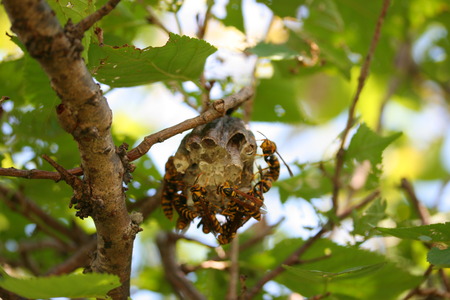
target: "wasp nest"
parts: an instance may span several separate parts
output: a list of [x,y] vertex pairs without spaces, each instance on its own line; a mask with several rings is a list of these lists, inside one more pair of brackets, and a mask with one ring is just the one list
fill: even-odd
[[[172,219],[174,210],[178,212],[177,229],[184,230],[194,218],[199,217],[202,228],[205,233],[213,232],[221,244],[225,244],[231,241],[240,227],[250,218],[261,219],[261,211],[264,207],[262,194],[271,188],[272,182],[278,178],[279,170],[279,164],[275,154],[276,147],[273,142],[266,140],[261,144],[264,158],[269,167],[259,172],[259,181],[253,184],[255,176],[253,169],[257,146],[255,138],[252,132],[248,130],[242,120],[227,115],[210,123],[197,127],[183,139],[175,155],[170,157],[166,164],[166,173],[164,177],[162,200],[163,211],[168,218]],[[218,221],[217,215],[224,216],[222,224]]]

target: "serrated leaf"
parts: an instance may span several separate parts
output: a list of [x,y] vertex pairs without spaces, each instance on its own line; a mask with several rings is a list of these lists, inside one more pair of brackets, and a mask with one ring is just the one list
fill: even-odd
[[61,297],[78,298],[93,297],[102,298],[106,297],[109,291],[121,285],[119,279],[116,275],[95,273],[83,274],[71,274],[58,276],[46,277],[16,278],[9,276],[4,273],[0,281],[0,287],[15,293],[23,297],[32,298],[42,298]]
[[283,265],[283,267],[290,273],[294,275],[299,277],[300,280],[305,281],[321,282],[352,279],[356,277],[361,277],[369,274],[376,271],[385,265],[383,261],[382,263],[372,264],[373,265],[358,266],[346,269],[342,271],[336,272],[329,272],[317,270],[310,270],[304,269],[300,267],[294,267]]
[[346,160],[350,161],[354,159],[360,162],[367,160],[371,161],[372,166],[376,166],[381,163],[382,159],[382,153],[385,148],[396,139],[401,136],[401,133],[396,133],[390,136],[386,137],[382,137],[377,134],[370,129],[366,124],[362,123],[355,134],[352,138],[346,154]]
[[143,49],[139,49],[132,46],[114,47],[106,46],[100,47],[97,45],[91,47],[92,50],[90,55],[93,63],[91,71],[97,80],[112,87],[128,87],[141,85],[159,81],[171,80],[188,81],[194,81],[198,79],[203,70],[206,58],[217,50],[215,47],[202,40],[178,35],[171,33],[168,42],[163,47],[150,47]]
[[434,265],[439,268],[450,268],[450,248],[442,249],[436,248],[438,247],[435,247],[431,248],[427,255],[427,260],[429,263]]
[[[295,268],[309,270],[319,270],[323,272],[328,272],[327,277],[331,273],[335,279],[339,278],[339,273],[344,272],[341,276],[350,276],[352,280],[308,281],[307,272],[304,280],[293,274],[285,272],[278,276],[275,281],[306,297],[310,297],[328,291],[334,295],[339,294],[353,297],[357,299],[396,299],[399,294],[417,285],[423,279],[419,276],[414,276],[390,262],[382,255],[355,247],[346,247],[338,245],[328,239],[319,239],[299,258],[308,262]],[[286,239],[276,245],[269,253],[276,259],[272,265],[274,267],[278,264],[283,262],[286,256],[302,246],[303,240]],[[380,268],[380,262],[385,262],[384,266]],[[318,274],[322,276],[327,273]]]
[[409,239],[418,240],[424,242],[441,242],[450,243],[450,222],[442,223],[427,225],[412,227],[389,228],[377,227],[375,228],[380,232],[385,234],[394,236],[403,239]]

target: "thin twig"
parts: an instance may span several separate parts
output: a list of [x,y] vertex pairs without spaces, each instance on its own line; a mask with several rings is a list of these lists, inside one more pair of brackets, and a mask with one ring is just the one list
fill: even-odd
[[[198,24],[198,31],[197,35],[199,39],[204,39],[207,29],[209,21],[212,16],[211,10],[214,3],[213,1],[207,1],[208,4],[206,12],[204,16],[204,19],[202,25]],[[199,24],[199,19],[198,22]]]
[[450,284],[447,276],[443,269],[439,269],[439,276],[441,277],[442,283],[445,288],[446,291],[449,292],[450,292]]
[[[61,174],[57,172],[33,169],[31,170],[20,170],[12,167],[10,168],[0,168],[0,176],[6,176],[22,178],[29,179],[48,179],[52,180],[57,181],[61,180]],[[83,170],[79,167],[72,169],[66,171],[73,175],[79,176],[83,175]]]
[[43,153],[42,158],[45,160],[57,170],[60,174],[62,179],[74,189],[80,189],[82,185],[82,181],[76,176],[70,173],[63,167],[57,163],[47,155]]
[[84,239],[79,230],[72,230],[63,225],[57,220],[48,214],[32,201],[26,197],[20,192],[11,190],[1,185],[0,186],[0,197],[6,204],[11,209],[21,214],[32,222],[40,226],[41,230],[45,231],[48,235],[53,237],[62,243],[67,248],[69,246],[65,240],[61,235],[68,237],[73,243],[81,242]]
[[199,300],[206,299],[205,296],[200,293],[185,276],[181,270],[176,260],[176,242],[180,237],[179,235],[175,235],[169,232],[164,233],[160,233],[157,237],[156,241],[163,265],[164,265],[165,274],[167,279],[173,287],[179,298],[184,299],[197,299]]
[[[280,264],[275,268],[270,271],[263,276],[245,296],[245,299],[250,299],[256,296],[267,282],[271,280],[280,274],[285,271],[283,265],[293,265],[298,264],[303,262],[299,257],[307,250],[318,240],[326,233],[331,230],[333,223],[331,220],[327,224],[323,225],[321,229],[313,236],[307,240],[295,251]],[[341,220],[349,216],[351,212],[360,209],[375,199],[379,194],[379,190],[375,190],[357,204],[347,209],[336,217]]]
[[[248,249],[256,245],[260,242],[267,236],[271,235],[274,231],[274,229],[280,225],[284,220],[284,217],[275,223],[275,224],[268,226],[266,222],[264,222],[265,225],[262,230],[257,231],[255,235],[252,235],[252,237],[241,244],[239,248],[239,252],[241,253],[247,249]],[[257,224],[259,227],[260,222]]]
[[389,81],[386,91],[382,99],[379,111],[379,114],[376,127],[376,131],[380,133],[382,128],[383,118],[385,108],[388,102],[398,89],[405,80],[405,76],[411,76],[411,71],[414,72],[415,67],[414,62],[411,56],[412,50],[412,42],[408,39],[401,44],[398,48],[394,62],[394,66],[396,71]]
[[181,263],[180,268],[184,274],[187,274],[192,272],[196,272],[197,270],[206,269],[213,269],[223,271],[229,268],[231,264],[227,261],[206,260],[208,261],[204,261],[198,265],[192,265],[182,264]]
[[342,212],[338,215],[338,219],[341,220],[346,218],[351,215],[353,211],[361,209],[363,207],[377,198],[380,194],[380,190],[378,189],[376,189],[357,204],[353,206],[349,207]]
[[[169,138],[200,125],[208,123],[226,114],[226,111],[242,104],[253,96],[254,92],[253,88],[249,87],[245,87],[237,93],[218,100],[214,101],[208,110],[194,118],[186,120],[178,124],[145,137],[143,141],[135,148],[131,150],[127,153],[130,162],[139,158],[149,151],[150,149],[155,143],[162,142]],[[39,170],[19,170],[12,168],[0,168],[0,176],[5,176],[18,177],[30,179],[49,179],[57,181],[62,179],[61,173]],[[83,175],[83,170],[79,167],[65,171],[73,175],[79,176]]]
[[83,244],[79,246],[77,251],[65,261],[62,263],[53,267],[52,269],[47,272],[47,275],[53,275],[68,274],[81,267],[87,267],[90,262],[92,253],[95,251],[97,244],[97,240],[94,234],[90,239]]
[[153,10],[150,6],[146,6],[146,9],[149,15],[147,18],[148,22],[160,28],[161,29],[168,35],[172,32],[166,28],[164,25],[160,20]]
[[306,250],[325,234],[329,229],[325,225],[321,230],[307,240],[295,251],[279,265],[267,273],[248,291],[246,295],[244,295],[244,299],[251,299],[257,295],[265,284],[280,274],[285,271],[283,265],[293,265],[299,263],[299,256],[303,254]]
[[95,23],[99,21],[105,16],[111,12],[117,5],[120,1],[121,0],[109,0],[108,2],[99,9],[90,15],[83,19],[78,23],[75,26],[77,32],[78,38],[79,36],[80,40],[84,33],[85,32],[91,28]]
[[421,202],[417,197],[413,186],[410,182],[410,181],[405,178],[401,178],[401,188],[404,189],[408,196],[421,221],[422,225],[429,225],[430,223],[430,217],[429,213],[427,209]]
[[418,295],[423,296],[429,296],[425,298],[427,299],[450,299],[450,293],[445,291],[440,291],[434,288],[429,288],[425,289],[419,289],[417,293]]
[[329,297],[331,294],[331,292],[326,292],[326,293],[318,295],[313,296],[308,298],[310,300],[319,300]]
[[127,155],[131,162],[139,158],[149,151],[152,146],[156,143],[165,141],[167,139],[185,131],[210,122],[224,115],[228,109],[235,107],[243,103],[252,97],[254,92],[252,88],[248,87],[245,87],[237,93],[221,99],[214,101],[208,110],[196,117],[184,121],[178,124],[160,131],[154,134],[148,136],[135,148],[129,151]]
[[236,238],[232,241],[231,245],[230,260],[231,262],[229,272],[229,277],[228,288],[226,298],[228,300],[233,300],[237,299],[237,288],[239,277],[239,238],[237,235]]
[[183,35],[183,33],[180,19],[178,15],[178,13],[174,13],[175,21],[176,19],[177,28],[179,35]]
[[[414,296],[415,295],[420,293],[420,283],[418,286],[411,290],[409,292],[403,299],[403,300],[407,300]],[[424,273],[423,277],[423,281],[425,281],[430,275],[432,273],[433,267],[431,264],[426,270]]]
[[210,88],[207,87],[205,75],[203,72],[200,77],[200,84],[202,92],[200,96],[202,107],[202,112],[203,112],[209,109],[211,104],[210,99]]
[[362,66],[360,75],[359,75],[357,88],[348,112],[348,116],[346,125],[341,136],[341,143],[336,155],[336,166],[333,178],[333,182],[332,203],[334,212],[338,212],[338,197],[341,186],[340,179],[345,157],[345,144],[349,133],[355,120],[355,109],[369,73],[371,62],[377,45],[379,40],[382,25],[384,21],[388,8],[390,4],[390,0],[384,0],[381,12],[378,18],[374,33],[368,53]]

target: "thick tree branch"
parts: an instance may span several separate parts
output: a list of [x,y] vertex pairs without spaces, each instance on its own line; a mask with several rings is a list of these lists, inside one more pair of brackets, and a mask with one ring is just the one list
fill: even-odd
[[390,0],[384,0],[381,12],[378,18],[377,22],[370,46],[361,69],[361,71],[358,80],[358,85],[354,96],[348,112],[348,116],[346,125],[341,136],[341,143],[336,155],[336,165],[333,177],[333,183],[332,200],[334,213],[338,211],[338,196],[341,186],[340,179],[341,181],[341,173],[345,158],[345,146],[348,135],[355,122],[355,112],[358,101],[368,76],[372,59],[379,40],[382,26],[390,4]]
[[99,87],[94,81],[81,56],[82,48],[81,41],[73,30],[73,25],[69,24],[66,29],[62,28],[54,13],[44,0],[4,0],[3,3],[12,25],[12,29],[27,49],[30,55],[38,61],[48,76],[52,86],[61,100],[56,112],[61,125],[66,131],[72,135],[78,144],[84,176],[86,202],[91,208],[90,213],[95,223],[98,236],[97,255],[91,266],[93,271],[117,274],[123,285],[109,293],[114,299],[126,299],[129,294],[129,287],[132,247],[136,231],[126,209],[122,184],[124,170],[120,159],[116,152],[110,130],[112,119],[112,113]]

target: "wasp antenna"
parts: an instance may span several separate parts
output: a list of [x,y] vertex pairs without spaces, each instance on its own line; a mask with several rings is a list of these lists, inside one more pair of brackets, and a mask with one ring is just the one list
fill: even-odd
[[258,133],[262,135],[267,139],[268,139],[267,136],[262,133],[263,132],[257,131]]
[[289,173],[291,177],[294,177],[294,175],[290,168],[283,158],[278,152],[277,150],[276,152],[282,161],[285,166],[286,166]]
[[196,181],[192,184],[195,185],[197,183],[200,177],[203,173],[203,172],[199,174],[195,180]]

